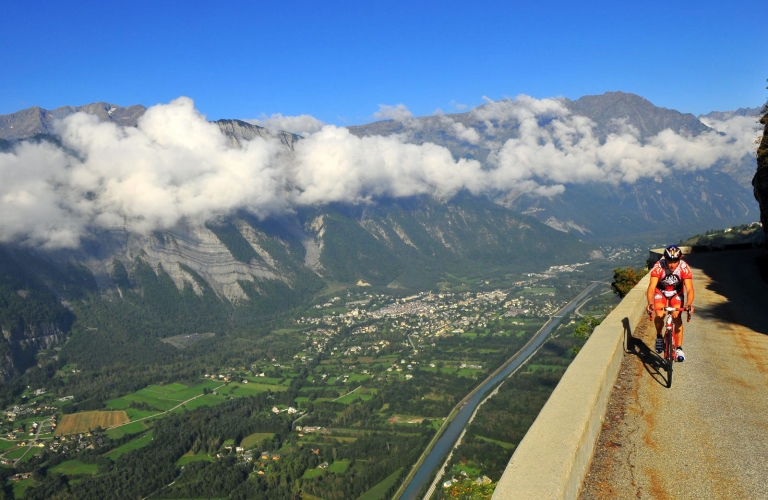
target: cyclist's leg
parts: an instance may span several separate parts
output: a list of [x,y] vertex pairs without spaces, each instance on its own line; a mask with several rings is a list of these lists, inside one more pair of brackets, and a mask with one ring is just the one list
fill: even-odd
[[[678,347],[683,345],[683,334],[684,332],[683,319],[680,311],[673,311],[673,321],[675,328],[675,343]],[[683,295],[675,295],[670,301],[670,307],[681,308],[683,304]]]
[[661,310],[662,308],[667,306],[668,301],[658,290],[654,294],[653,310],[654,308],[654,325],[656,329],[656,337],[654,347],[657,353],[663,353],[664,345],[662,337],[662,330],[664,326],[664,321],[665,311]]
[[661,309],[668,306],[668,301],[658,290],[654,294],[653,308],[654,310],[654,325],[656,328],[657,337],[661,336],[664,322],[664,317],[666,312]]

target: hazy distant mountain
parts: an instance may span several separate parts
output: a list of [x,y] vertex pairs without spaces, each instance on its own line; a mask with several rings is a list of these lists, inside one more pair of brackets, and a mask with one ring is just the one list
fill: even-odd
[[567,101],[567,107],[575,114],[585,116],[593,120],[597,125],[598,136],[604,139],[608,133],[615,132],[617,119],[638,129],[643,140],[656,135],[666,129],[671,129],[679,134],[688,135],[697,135],[711,129],[702,123],[692,114],[684,114],[677,111],[655,106],[649,101],[637,95],[623,92],[607,92],[601,95],[585,96],[573,101]]
[[[139,118],[145,113],[147,108],[141,105],[136,105],[124,107],[106,103],[95,103],[77,107],[65,106],[51,111],[36,107],[30,108],[6,115],[0,115],[0,140],[11,141],[21,140],[40,135],[48,135],[53,133],[53,124],[55,120],[59,120],[78,112],[84,113],[96,116],[102,121],[114,123],[119,126],[132,127],[136,126]],[[236,119],[223,119],[216,122],[222,130],[231,140],[233,146],[241,146],[244,141],[249,141],[256,137],[266,138],[271,137],[277,137],[285,147],[291,148],[300,137],[292,133],[281,131],[274,131]]]
[[13,140],[28,138],[40,134],[48,134],[52,133],[53,122],[75,113],[82,112],[96,116],[105,121],[113,122],[121,126],[135,126],[138,119],[147,110],[143,105],[137,105],[122,107],[106,103],[100,102],[77,107],[65,106],[49,111],[37,106],[6,115],[0,115],[0,139]]
[[[720,165],[693,173],[682,173],[664,178],[642,179],[631,185],[624,184],[617,186],[602,183],[566,184],[565,193],[550,197],[537,196],[525,191],[513,191],[496,194],[493,199],[500,204],[532,216],[558,230],[577,233],[584,236],[613,239],[641,233],[675,232],[682,226],[689,232],[758,220],[757,205],[752,194],[751,180],[755,170],[754,157],[746,155],[738,164]],[[491,150],[487,144],[495,145],[520,136],[516,126],[490,120],[495,127],[493,137],[486,137],[487,124],[482,120],[484,108],[490,105],[484,105],[466,113],[415,118],[416,124],[388,120],[349,128],[354,135],[363,136],[402,134],[415,143],[431,142],[447,147],[456,157],[473,158],[486,163]],[[608,92],[601,95],[583,97],[573,101],[565,99],[564,104],[573,114],[587,117],[595,123],[595,135],[603,141],[608,134],[634,128],[643,143],[668,128],[683,136],[695,136],[712,130],[695,116],[656,106],[640,96],[622,92]],[[483,139],[475,144],[459,139],[450,129],[452,121],[477,131]],[[710,119],[727,119],[734,116],[749,116],[755,108],[709,114]]]
[[713,111],[703,115],[699,115],[699,119],[726,120],[737,116],[753,116],[757,118],[761,117],[761,107],[751,107],[749,108],[739,108],[734,111]]

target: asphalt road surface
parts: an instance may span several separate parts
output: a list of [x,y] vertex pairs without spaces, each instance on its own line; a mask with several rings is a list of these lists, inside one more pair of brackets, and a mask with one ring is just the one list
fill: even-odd
[[579,499],[768,499],[768,285],[760,277],[755,262],[757,250],[697,254],[688,259],[694,270],[696,315],[685,326],[684,349],[688,359],[675,365],[672,388],[666,388],[666,374],[652,349],[655,332],[648,321],[643,321],[630,338],[619,377],[611,395],[605,421],[590,470],[583,484]]

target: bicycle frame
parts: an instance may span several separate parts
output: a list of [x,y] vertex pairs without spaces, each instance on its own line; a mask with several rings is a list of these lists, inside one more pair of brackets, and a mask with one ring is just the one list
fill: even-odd
[[[663,337],[664,339],[664,358],[666,362],[666,367],[668,375],[667,383],[667,387],[671,387],[672,381],[673,364],[676,360],[676,345],[674,331],[674,323],[672,313],[676,311],[683,311],[687,312],[687,322],[690,321],[690,311],[686,308],[665,307],[654,309],[654,311],[666,311],[666,314],[664,318],[664,326],[665,332]],[[652,315],[649,315],[651,320],[653,319]]]

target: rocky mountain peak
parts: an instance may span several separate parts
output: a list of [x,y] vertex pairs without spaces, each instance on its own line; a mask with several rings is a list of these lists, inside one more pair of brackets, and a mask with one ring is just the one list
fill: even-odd
[[652,103],[639,95],[617,91],[598,95],[584,96],[574,101],[567,101],[568,108],[575,114],[585,116],[593,120],[597,125],[597,133],[602,137],[616,131],[617,121],[622,121],[624,125],[629,125],[637,129],[642,139],[654,136],[666,129],[671,129],[682,135],[695,135],[712,130],[691,113],[682,113],[678,111],[656,106]]
[[5,115],[0,115],[0,139],[11,140],[20,140],[40,134],[52,134],[54,120],[62,119],[77,112],[82,112],[99,117],[103,121],[109,121],[121,126],[134,126],[147,109],[143,105],[137,105],[122,107],[104,102],[98,102],[76,107],[70,106],[59,107],[53,110],[48,110],[36,106]]

